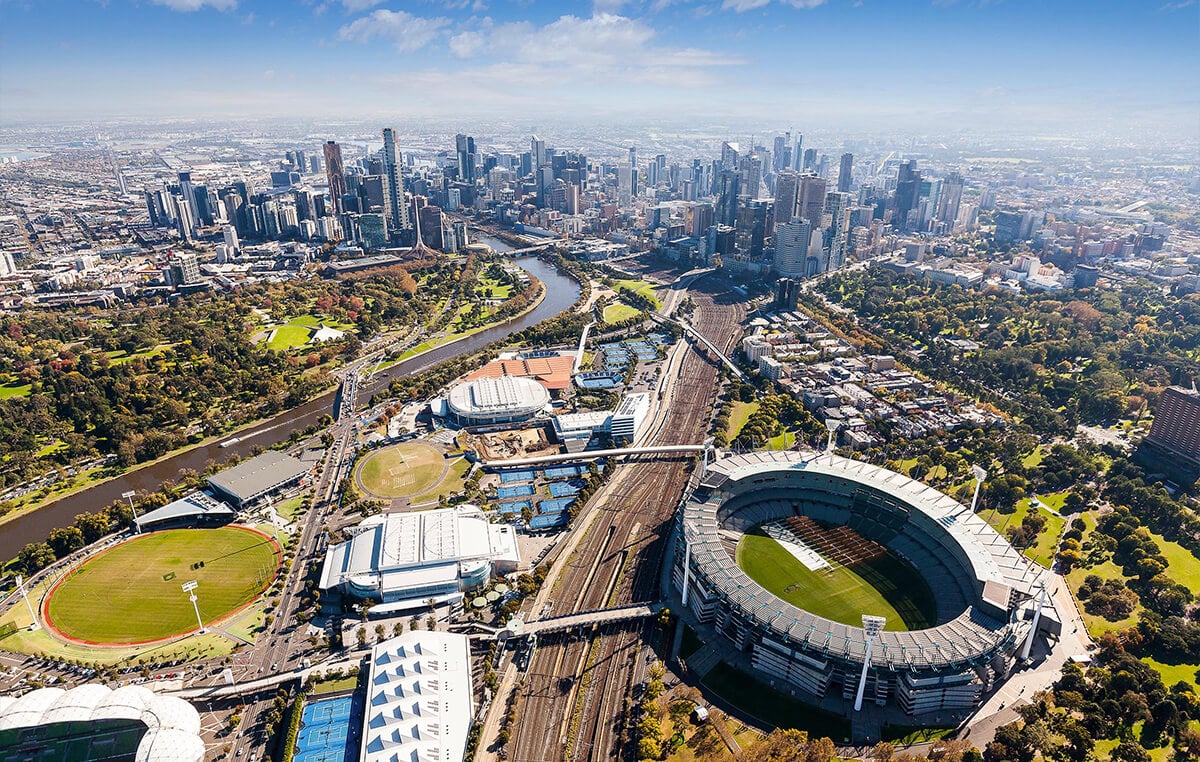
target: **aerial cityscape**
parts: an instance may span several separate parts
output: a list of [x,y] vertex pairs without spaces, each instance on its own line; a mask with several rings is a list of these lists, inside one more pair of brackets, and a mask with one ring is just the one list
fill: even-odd
[[1200,3],[946,0],[526,0],[123,0],[30,3],[0,1],[0,761],[201,762],[711,761],[1172,762],[1200,759]]

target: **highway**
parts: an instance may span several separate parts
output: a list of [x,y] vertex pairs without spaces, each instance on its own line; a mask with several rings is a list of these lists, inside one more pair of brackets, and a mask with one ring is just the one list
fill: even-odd
[[[521,762],[619,758],[628,739],[626,714],[633,686],[644,679],[650,653],[642,644],[653,626],[641,619],[598,624],[591,632],[544,633],[518,691],[518,717],[507,749],[509,758]],[[589,504],[576,528],[575,547],[558,558],[532,610],[540,618],[659,600],[660,571],[672,515],[691,470],[694,456],[647,461],[636,458],[616,470],[609,483]],[[654,445],[693,444],[705,440],[713,412],[721,360],[702,345],[690,345],[683,359],[670,406]],[[707,285],[689,292],[697,306],[696,329],[728,351],[739,338],[742,309],[735,294],[716,283]],[[478,760],[494,758],[486,748],[493,740],[485,735]],[[496,705],[504,705],[505,684]]]

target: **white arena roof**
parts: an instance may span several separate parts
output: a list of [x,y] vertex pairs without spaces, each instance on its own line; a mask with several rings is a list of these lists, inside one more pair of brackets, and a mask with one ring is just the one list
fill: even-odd
[[546,388],[535,380],[516,376],[503,376],[496,378],[485,377],[457,385],[449,391],[448,402],[451,411],[458,417],[470,420],[503,420],[532,415],[542,410],[550,403],[550,395]]
[[353,535],[350,540],[331,546],[327,551],[320,586],[327,589],[349,582],[362,589],[376,588],[383,594],[417,586],[447,583],[460,577],[464,571],[482,563],[490,563],[500,572],[515,570],[520,560],[514,529],[508,524],[491,524],[479,508],[468,504],[452,508],[372,516],[349,530]]
[[398,759],[424,762],[457,762],[463,758],[473,713],[469,638],[465,635],[438,631],[411,631],[399,637],[380,643],[373,651],[359,762],[393,762]]
[[81,723],[116,719],[141,721],[147,729],[137,749],[136,762],[203,762],[205,755],[205,746],[199,735],[201,727],[200,717],[195,708],[182,699],[156,694],[141,685],[129,685],[113,690],[99,684],[86,684],[67,691],[57,688],[45,688],[33,691],[18,699],[0,702],[0,731],[34,727],[59,723]]

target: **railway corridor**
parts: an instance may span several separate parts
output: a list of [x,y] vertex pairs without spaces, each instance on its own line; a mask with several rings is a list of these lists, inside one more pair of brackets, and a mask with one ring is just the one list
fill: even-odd
[[[635,751],[627,733],[633,686],[644,678],[649,650],[642,647],[657,630],[655,624],[639,621],[600,625],[586,632],[557,634],[540,641],[518,694],[518,713],[507,752],[515,762],[549,762],[635,758]],[[575,551],[567,559],[551,596],[557,602],[548,616],[659,599],[660,570],[672,516],[697,457],[688,453],[675,458],[633,462],[619,467],[610,484],[585,510],[598,512]],[[713,413],[721,362],[697,342],[687,350],[667,418],[653,445],[694,444],[704,440]],[[737,343],[744,309],[733,292],[701,288],[690,291],[697,306],[695,328],[727,354]]]

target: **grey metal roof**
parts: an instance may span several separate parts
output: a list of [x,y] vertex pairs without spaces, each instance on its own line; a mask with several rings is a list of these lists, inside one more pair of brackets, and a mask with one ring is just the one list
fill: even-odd
[[308,467],[297,459],[276,451],[267,451],[261,454],[208,478],[209,485],[243,502],[251,500],[283,484],[297,480],[308,472]]

